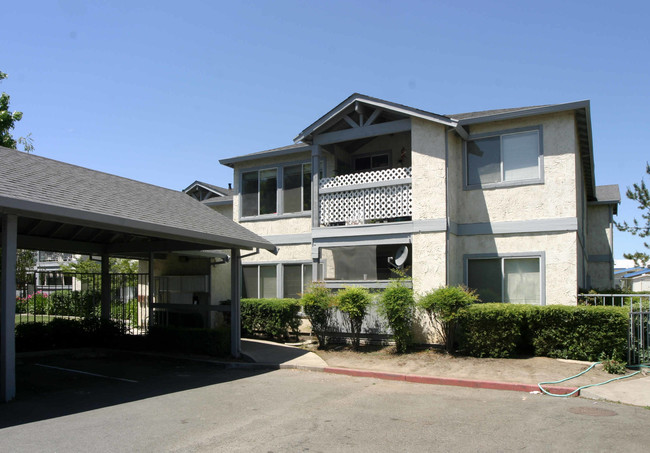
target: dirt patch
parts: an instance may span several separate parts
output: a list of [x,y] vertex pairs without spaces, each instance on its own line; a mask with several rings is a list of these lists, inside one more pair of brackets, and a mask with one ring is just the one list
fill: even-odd
[[[357,352],[346,346],[335,346],[326,350],[310,349],[323,359],[330,367],[338,367],[442,377],[536,384],[542,381],[558,380],[575,375],[588,368],[590,363],[540,357],[529,357],[505,359],[477,358],[451,355],[435,348],[423,349],[406,354],[396,354],[393,346],[364,346]],[[604,371],[599,365],[584,375],[562,384],[566,386],[578,386],[601,382],[617,377]]]

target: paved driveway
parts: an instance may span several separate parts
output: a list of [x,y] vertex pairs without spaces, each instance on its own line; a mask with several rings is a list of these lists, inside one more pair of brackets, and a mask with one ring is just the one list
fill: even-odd
[[295,370],[263,371],[228,370],[207,364],[129,355],[110,355],[103,357],[55,357],[25,360],[19,365],[19,400],[0,406],[0,451],[34,451],[323,451],[620,451],[626,449],[645,449],[650,443],[650,409],[589,401],[576,398],[558,399],[524,393],[436,386],[341,376]]

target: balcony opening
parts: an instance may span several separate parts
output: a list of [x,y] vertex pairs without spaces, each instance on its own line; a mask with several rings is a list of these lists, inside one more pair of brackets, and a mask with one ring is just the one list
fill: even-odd
[[410,252],[410,245],[391,244],[387,245],[350,246],[326,248],[321,249],[321,256],[323,279],[326,283],[335,281],[341,284],[370,284],[400,277],[401,272],[407,277],[411,277],[411,268],[412,264],[411,253],[407,253],[404,261],[398,267],[395,263],[395,257],[400,253],[400,249],[406,247]]

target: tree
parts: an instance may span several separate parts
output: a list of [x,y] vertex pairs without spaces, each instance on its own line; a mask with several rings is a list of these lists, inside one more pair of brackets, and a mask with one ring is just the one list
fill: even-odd
[[[61,271],[71,273],[101,273],[101,263],[98,261],[91,260],[87,257],[85,257],[76,262],[61,265]],[[110,273],[133,274],[137,273],[138,267],[138,261],[115,258],[109,258],[110,269]]]
[[[626,196],[628,199],[636,201],[638,204],[637,208],[644,212],[640,215],[643,220],[639,221],[634,218],[631,226],[625,221],[621,223],[616,223],[617,228],[621,231],[625,231],[642,238],[646,237],[650,235],[650,193],[643,178],[641,182],[633,184],[632,188],[627,187]],[[633,260],[636,266],[646,266],[650,264],[650,255],[646,252],[638,251],[634,253],[625,253],[623,256],[627,259]],[[650,176],[650,163],[646,163],[646,173]],[[644,242],[644,248],[650,249],[648,242]]]
[[[9,109],[10,96],[4,92],[0,96],[0,146],[16,149],[17,142],[12,136],[10,132],[15,126],[16,122],[21,120],[23,113],[18,111],[10,112]],[[0,81],[7,78],[7,74],[0,71]]]

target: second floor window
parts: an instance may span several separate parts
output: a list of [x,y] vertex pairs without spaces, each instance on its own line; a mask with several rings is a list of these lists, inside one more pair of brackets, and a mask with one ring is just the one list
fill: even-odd
[[467,186],[482,186],[509,182],[533,180],[537,180],[541,178],[540,165],[540,136],[538,130],[524,132],[496,135],[467,142]]
[[283,167],[243,172],[241,178],[241,213],[242,217],[278,214],[292,214],[306,212],[311,210],[311,164],[306,164],[287,165]]
[[277,213],[277,169],[269,169],[265,170],[243,173],[242,176],[242,216],[252,216]]

